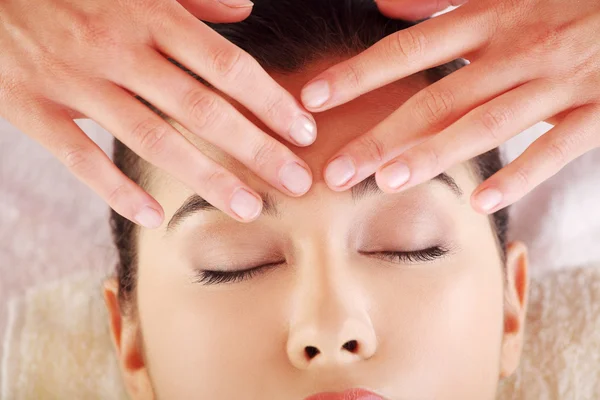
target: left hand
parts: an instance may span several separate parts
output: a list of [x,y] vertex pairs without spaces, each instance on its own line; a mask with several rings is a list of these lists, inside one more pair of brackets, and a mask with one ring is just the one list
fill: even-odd
[[[554,128],[535,141],[522,155],[479,186],[470,200],[474,208],[483,213],[492,213],[515,202],[578,156],[600,145],[600,0],[581,0],[576,3],[560,0],[472,0],[459,8],[387,37],[358,56],[330,68],[311,81],[303,90],[302,99],[308,110],[318,112],[346,103],[364,93],[420,71],[460,57],[470,60],[471,64],[420,91],[380,124],[345,146],[331,158],[330,162],[344,155],[353,167],[339,180],[326,169],[325,176],[332,190],[346,190],[375,172],[378,184],[386,193],[404,190],[432,178],[457,163],[468,160],[498,146],[513,136],[543,120],[557,124]],[[381,10],[384,3],[386,14],[394,16],[392,1],[378,0]],[[421,0],[397,1],[405,6],[407,2],[421,3]],[[401,129],[403,134],[389,134]]]

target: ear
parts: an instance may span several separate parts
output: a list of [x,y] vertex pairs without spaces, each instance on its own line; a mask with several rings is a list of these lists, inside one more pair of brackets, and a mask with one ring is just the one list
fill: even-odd
[[144,358],[143,346],[141,332],[138,319],[134,312],[135,308],[132,306],[131,311],[126,314],[123,313],[119,304],[118,291],[118,282],[116,278],[112,278],[105,281],[103,291],[105,303],[108,311],[110,328],[113,344],[115,348],[123,379],[128,392],[132,399],[154,399],[152,387]]
[[506,274],[506,280],[504,294],[504,332],[501,357],[500,378],[504,378],[509,376],[514,373],[518,366],[520,360],[524,342],[524,336],[525,322],[528,300],[529,279],[528,274],[528,255],[526,246],[521,242],[513,242],[508,245],[507,251]]

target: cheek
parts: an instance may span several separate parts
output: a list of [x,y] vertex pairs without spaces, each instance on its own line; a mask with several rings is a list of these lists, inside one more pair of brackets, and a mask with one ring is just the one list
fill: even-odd
[[[396,306],[388,315],[393,316],[380,326],[385,327],[384,337],[389,338],[383,351],[389,353],[396,361],[398,375],[407,386],[429,391],[431,398],[449,398],[447,393],[453,393],[454,398],[486,398],[497,386],[503,323],[502,273],[497,265],[473,264],[473,260],[457,260],[437,268],[409,271],[391,285],[389,299],[381,299]],[[414,396],[425,394],[417,391]]]
[[[259,291],[252,287],[247,290],[204,287],[191,283],[185,274],[161,272],[167,269],[166,265],[144,265],[138,281],[138,304],[146,354],[150,372],[156,391],[164,398],[189,398],[192,392],[194,398],[240,398],[236,388],[251,390],[258,383],[249,371],[255,370],[257,365],[261,365],[261,371],[281,367],[280,360],[285,343],[281,328],[281,312],[276,309],[272,299],[273,291]],[[236,385],[230,385],[232,375],[236,377]],[[172,263],[168,268],[179,268]]]

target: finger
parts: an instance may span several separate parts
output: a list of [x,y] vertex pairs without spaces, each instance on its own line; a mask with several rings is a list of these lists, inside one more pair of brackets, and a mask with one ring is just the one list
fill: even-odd
[[416,21],[430,16],[451,6],[457,6],[466,2],[466,0],[377,0],[377,6],[382,13],[390,18],[410,20]]
[[462,8],[451,13],[445,14],[414,26],[391,34],[355,57],[334,66],[317,76],[302,89],[301,98],[305,107],[312,111],[322,111],[347,102],[367,92],[428,68],[446,63],[476,49],[486,41],[490,28],[470,16],[465,18]]
[[[177,67],[166,60],[152,49],[143,55],[138,56],[137,63],[145,66],[145,73],[126,75],[121,78],[128,88],[138,93],[145,99],[177,121],[187,129],[223,150],[241,162],[271,185],[289,195],[296,196],[302,195],[309,190],[312,180],[309,167],[286,146],[258,128],[244,117],[236,108]],[[124,71],[136,72],[135,68],[125,68]],[[152,81],[153,85],[148,87],[147,83]]]
[[209,158],[184,138],[182,134],[136,99],[126,94],[124,90],[110,83],[102,83],[95,86],[96,99],[81,97],[76,108],[96,121],[142,158],[150,163],[167,172],[196,192],[214,206],[241,222],[246,222],[256,219],[262,210],[262,203],[260,196],[233,174],[217,163]]
[[446,129],[420,145],[416,146],[381,168],[375,176],[381,189],[387,192],[395,192],[410,188],[434,177],[456,164],[470,159],[492,149],[536,123],[569,107],[572,100],[568,90],[545,80],[535,80],[519,87],[473,110]]
[[256,60],[205,25],[185,16],[178,16],[177,23],[168,24],[159,32],[154,32],[156,46],[163,53],[176,60],[209,82],[218,89],[239,102],[265,123],[271,129],[285,139],[302,146],[312,144],[316,138],[316,125],[312,116],[302,108],[295,98],[274,81],[260,66]]
[[492,213],[512,204],[520,199],[540,184],[554,175],[570,162],[588,151],[600,146],[600,107],[585,106],[571,112],[560,124],[543,135],[531,144],[522,155],[506,166],[483,183],[472,193],[471,202],[474,209],[482,213]]
[[242,21],[248,17],[252,11],[253,3],[248,0],[179,0],[177,1],[192,14],[201,20],[218,23],[230,23]]
[[159,227],[163,221],[164,215],[162,208],[158,202],[121,172],[108,157],[69,117],[67,113],[59,111],[48,106],[41,106],[14,125],[31,136],[46,148],[74,174],[77,178],[88,186],[94,191],[116,212],[135,223],[150,229]]
[[[449,126],[469,111],[476,108],[502,93],[520,84],[526,79],[520,71],[498,63],[481,62],[470,64],[425,88],[413,96],[386,119],[362,136],[350,142],[330,159],[335,160],[342,156],[348,157],[354,167],[355,175],[340,173],[341,168],[326,169],[325,176],[328,183],[334,190],[346,190],[374,173],[379,167]],[[493,75],[498,79],[488,79]]]

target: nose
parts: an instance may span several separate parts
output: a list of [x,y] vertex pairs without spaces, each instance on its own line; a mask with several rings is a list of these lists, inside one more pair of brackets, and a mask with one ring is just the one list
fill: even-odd
[[302,369],[314,368],[325,365],[333,366],[351,364],[369,359],[375,354],[377,346],[376,334],[368,312],[367,301],[350,285],[338,284],[335,288],[324,283],[320,285],[315,285],[295,298],[296,303],[291,321],[287,346],[287,351],[290,362],[297,368]]

